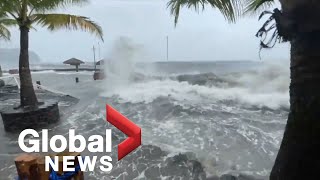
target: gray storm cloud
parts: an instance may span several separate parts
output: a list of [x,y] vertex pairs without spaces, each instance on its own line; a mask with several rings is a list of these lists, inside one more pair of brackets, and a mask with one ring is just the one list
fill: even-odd
[[[166,60],[166,36],[169,36],[169,59],[175,61],[196,61],[225,60],[258,60],[259,40],[254,35],[263,22],[258,22],[257,18],[245,18],[239,21],[235,24],[228,24],[220,14],[215,10],[208,8],[203,12],[197,13],[191,10],[182,9],[178,26],[174,28],[173,18],[170,14],[167,8],[167,1],[159,0],[148,1],[142,0],[113,0],[109,1],[101,0],[92,0],[91,3],[82,7],[74,7],[64,10],[60,10],[60,12],[76,14],[87,16],[101,25],[104,31],[104,43],[100,42],[102,56],[107,56],[115,41],[121,36],[126,36],[136,43],[143,45],[147,61],[162,61]],[[83,32],[75,32],[61,30],[56,32],[50,32],[43,28],[37,26],[37,31],[32,31],[30,35],[30,49],[36,52],[44,62],[61,62],[66,59],[74,56],[87,61],[92,61],[92,46],[98,44],[99,39],[90,34]],[[268,60],[286,60],[289,56],[289,48],[288,44],[277,45],[273,50],[266,50],[262,52],[262,58]],[[14,28],[13,33],[12,41],[8,43],[1,42],[0,47],[7,47],[12,48],[19,47],[19,36],[18,29]]]

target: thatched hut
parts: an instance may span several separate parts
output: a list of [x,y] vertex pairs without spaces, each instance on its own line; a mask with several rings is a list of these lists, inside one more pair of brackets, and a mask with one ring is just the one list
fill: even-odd
[[67,64],[71,65],[76,66],[76,72],[78,72],[79,68],[80,63],[81,64],[84,64],[84,62],[80,60],[75,58],[70,58],[72,59],[69,59],[63,62],[63,64]]

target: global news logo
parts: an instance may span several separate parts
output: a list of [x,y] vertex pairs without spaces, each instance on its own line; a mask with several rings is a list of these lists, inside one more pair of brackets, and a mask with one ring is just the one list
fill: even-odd
[[[26,129],[21,132],[18,139],[19,146],[21,150],[27,153],[48,153],[50,147],[50,150],[56,153],[61,153],[66,151],[71,152],[76,152],[80,153],[86,150],[93,154],[96,153],[111,153],[112,149],[112,133],[111,129],[105,129],[105,137],[98,135],[91,135],[87,140],[81,135],[76,133],[74,129],[70,129],[68,139],[67,139],[62,135],[54,135],[49,139],[48,129],[42,129],[41,138],[37,131],[32,129]],[[75,171],[75,161],[79,162],[79,169],[82,171],[93,171],[98,163],[101,171],[109,172],[113,168],[111,156],[105,155],[98,160],[98,156],[62,156],[62,164],[59,163],[59,156],[45,156],[45,171],[49,171],[51,170],[57,171],[62,168],[62,170],[66,172],[71,171]],[[109,105],[106,106],[107,120],[113,125],[129,137],[118,145],[118,160],[120,160],[141,145],[141,128],[139,127]],[[25,140],[31,135],[33,138]],[[59,147],[56,145],[59,141]]]

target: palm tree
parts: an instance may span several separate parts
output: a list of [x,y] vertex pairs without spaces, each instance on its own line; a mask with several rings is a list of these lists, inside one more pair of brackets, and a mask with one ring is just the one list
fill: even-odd
[[[290,111],[282,142],[276,159],[270,175],[270,180],[279,180],[288,179],[292,180],[311,179],[319,179],[320,161],[320,96],[320,24],[319,20],[320,14],[320,1],[310,0],[279,0],[281,6],[281,10],[276,9],[272,12],[268,11],[263,12],[262,15],[270,14],[269,18],[262,28],[258,31],[257,36],[262,38],[261,45],[262,48],[269,48],[279,41],[289,41],[291,45],[291,59],[290,72],[291,76],[290,89]],[[188,7],[201,7],[209,1],[211,5],[215,1],[229,5],[231,0],[224,1],[222,0],[171,0],[169,4],[171,11],[177,19],[179,12],[180,6],[186,5]],[[246,13],[248,12],[259,11],[269,7],[276,1],[272,0],[239,0],[237,4],[241,4],[241,11]],[[228,12],[222,9],[227,17],[234,17],[234,14]],[[265,38],[267,32],[273,32],[270,39]],[[225,5],[215,6],[219,9]]]
[[20,52],[19,63],[20,89],[20,93],[21,107],[35,107],[38,105],[38,101],[34,91],[29,65],[29,56],[28,52],[29,44],[29,31],[32,25],[38,25],[47,28],[52,31],[63,28],[75,30],[79,29],[91,32],[97,34],[103,41],[103,35],[101,27],[86,17],[67,14],[45,13],[48,12],[52,12],[57,9],[69,5],[73,5],[85,3],[89,0],[1,0],[0,4],[0,8],[2,12],[4,12],[6,16],[10,16],[12,19],[5,19],[9,21],[14,20],[15,24],[19,27],[20,31]]

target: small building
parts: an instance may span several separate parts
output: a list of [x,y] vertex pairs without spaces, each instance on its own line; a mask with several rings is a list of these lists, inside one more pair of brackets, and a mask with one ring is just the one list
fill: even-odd
[[94,73],[93,78],[95,80],[101,80],[105,78],[104,68],[105,60],[103,59],[99,61],[94,65],[99,67],[100,68],[96,68]]

